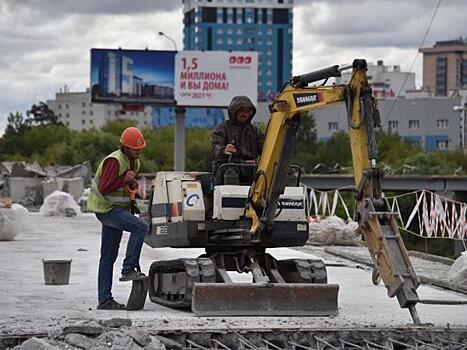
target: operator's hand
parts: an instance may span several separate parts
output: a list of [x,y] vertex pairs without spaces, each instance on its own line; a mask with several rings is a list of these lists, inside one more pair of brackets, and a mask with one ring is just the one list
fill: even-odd
[[257,164],[257,161],[254,159],[250,160],[244,160],[244,163],[247,164]]
[[131,170],[128,170],[125,174],[123,180],[125,184],[128,184],[135,181],[136,177],[137,176],[135,172]]
[[225,155],[229,155],[229,156],[235,153],[236,153],[236,147],[232,144],[230,143],[226,145],[224,152]]

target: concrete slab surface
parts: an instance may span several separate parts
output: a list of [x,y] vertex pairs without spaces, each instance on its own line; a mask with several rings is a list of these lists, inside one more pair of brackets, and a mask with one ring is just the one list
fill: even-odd
[[[0,241],[0,334],[4,334],[46,331],[81,321],[107,319],[115,317],[132,319],[133,326],[144,326],[155,330],[264,329],[293,329],[377,327],[408,327],[413,324],[408,311],[400,309],[395,299],[388,299],[384,286],[374,286],[371,281],[371,270],[353,263],[337,264],[330,260],[325,260],[332,265],[328,267],[329,283],[339,283],[339,315],[335,317],[196,317],[190,312],[170,309],[153,303],[148,299],[143,311],[106,311],[96,310],[97,298],[96,284],[100,244],[100,225],[91,213],[72,218],[41,217],[35,213],[29,213],[23,232],[13,241]],[[428,322],[437,327],[455,326],[467,328],[467,305],[417,305],[422,322]],[[42,259],[72,259],[70,284],[58,286],[44,284]],[[175,249],[167,248],[153,249],[144,245],[141,262],[143,270],[147,272],[152,261],[197,256],[202,253],[202,249]],[[128,235],[124,235],[114,274],[114,296],[117,301],[126,302],[132,285],[127,282],[117,282]],[[466,296],[454,292],[423,285],[418,289],[421,299],[467,300]],[[312,258],[309,252],[283,248],[278,248],[268,251],[277,258]]]
[[[464,286],[452,285],[449,282],[448,277],[451,266],[429,258],[431,257],[423,258],[423,254],[411,254],[409,253],[411,261],[417,275],[422,283],[429,284],[454,290],[462,293],[467,294],[467,290]],[[366,246],[352,246],[340,247],[334,246],[332,247],[326,247],[324,251],[332,255],[344,258],[369,266],[374,266]]]

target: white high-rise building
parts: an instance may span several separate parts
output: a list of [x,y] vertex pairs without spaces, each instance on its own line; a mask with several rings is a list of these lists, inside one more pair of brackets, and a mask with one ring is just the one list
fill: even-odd
[[89,91],[83,92],[57,92],[54,100],[48,100],[45,102],[58,118],[59,121],[72,130],[84,130],[93,128],[100,129],[107,122],[112,120],[131,119],[136,121],[137,127],[142,128],[152,128],[152,106],[145,106],[144,111],[138,112],[135,111],[123,112],[121,104],[103,104],[91,102],[91,96]]

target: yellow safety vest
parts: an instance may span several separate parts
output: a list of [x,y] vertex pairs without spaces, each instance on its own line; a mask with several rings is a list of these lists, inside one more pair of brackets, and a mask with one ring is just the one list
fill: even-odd
[[[102,175],[103,165],[106,159],[111,158],[117,159],[119,163],[119,168],[118,177],[124,175],[126,171],[131,170],[129,158],[120,150],[116,150],[101,161],[99,165],[94,178],[91,184],[91,190],[88,197],[87,206],[87,210],[97,213],[108,213],[114,206],[119,206],[124,208],[130,210],[130,205],[131,203],[129,195],[122,187],[111,193],[102,194],[99,190],[98,186],[100,182],[100,178]],[[136,167],[135,171],[139,172],[140,163],[138,159],[136,162]]]

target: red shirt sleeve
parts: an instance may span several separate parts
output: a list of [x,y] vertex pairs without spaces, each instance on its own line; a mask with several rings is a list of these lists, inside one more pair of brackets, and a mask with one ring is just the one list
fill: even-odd
[[99,192],[104,193],[111,193],[124,186],[123,176],[118,177],[119,169],[119,161],[115,158],[109,158],[104,161],[102,172],[98,186]]

